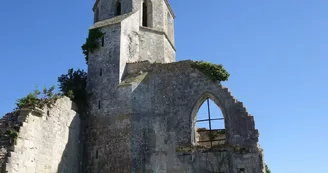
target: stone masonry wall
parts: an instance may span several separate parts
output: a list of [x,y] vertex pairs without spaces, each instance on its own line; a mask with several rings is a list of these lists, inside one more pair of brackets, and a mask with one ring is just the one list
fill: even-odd
[[[123,81],[115,87],[115,97],[107,97],[111,102],[106,102],[106,106],[100,108],[90,117],[87,138],[89,156],[87,165],[86,173],[104,173],[116,171],[116,173],[150,173],[154,172],[167,173],[208,173],[212,172],[233,173],[265,173],[263,156],[258,144],[258,132],[255,128],[254,118],[248,113],[242,103],[235,99],[231,94],[229,90],[218,83],[210,80],[200,71],[191,67],[191,60],[168,64],[153,64],[145,62],[127,64]],[[202,103],[208,98],[212,99],[222,110],[226,122],[225,126],[226,138],[225,143],[209,149],[195,144],[195,130],[194,126],[197,113]]]
[[42,111],[32,111],[25,115],[20,114],[19,116],[25,116],[24,120],[20,128],[17,142],[9,156],[6,168],[7,173],[65,173],[63,172],[72,173],[78,173],[80,165],[79,166],[80,122],[78,114],[72,110],[73,103],[71,102],[69,98],[65,97],[58,100],[52,108],[47,108]]
[[16,116],[20,113],[16,111],[16,112],[9,113],[4,116],[0,119],[0,173],[4,173],[6,169],[6,164],[10,151],[12,151],[13,147],[10,135],[9,134],[9,130],[13,130],[18,128],[20,127],[20,123],[18,120],[18,116]]

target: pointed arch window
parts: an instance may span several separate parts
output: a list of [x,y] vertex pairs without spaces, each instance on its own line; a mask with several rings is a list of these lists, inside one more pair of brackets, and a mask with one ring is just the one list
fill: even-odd
[[214,146],[226,144],[226,141],[225,119],[220,108],[213,100],[208,97],[201,102],[197,111],[196,118],[195,116],[193,124],[194,128],[194,135],[192,135],[194,138],[193,142],[194,140],[195,145],[202,146],[210,148]]
[[121,0],[117,0],[116,7],[116,15],[121,15],[122,11],[121,10]]

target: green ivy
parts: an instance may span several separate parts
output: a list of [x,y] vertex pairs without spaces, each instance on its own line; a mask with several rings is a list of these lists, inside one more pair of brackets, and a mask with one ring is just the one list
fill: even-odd
[[81,46],[83,51],[83,53],[85,56],[86,63],[88,64],[89,54],[89,53],[93,53],[99,46],[98,40],[104,36],[104,35],[99,28],[94,29],[90,30],[89,31],[88,38],[86,40],[85,44],[84,44]]
[[218,81],[227,81],[230,75],[223,67],[220,63],[219,65],[206,62],[202,61],[197,61],[192,64],[192,67],[197,69],[203,73],[210,79],[215,82]]

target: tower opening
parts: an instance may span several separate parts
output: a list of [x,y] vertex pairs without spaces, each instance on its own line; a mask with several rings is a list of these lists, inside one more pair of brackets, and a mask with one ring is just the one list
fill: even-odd
[[97,8],[94,15],[94,23],[98,22],[99,20],[99,8]]
[[118,0],[116,4],[116,15],[121,15],[121,2],[122,1]]
[[147,27],[148,27],[148,9],[147,4],[144,0],[142,8],[143,15],[142,16],[142,26]]
[[212,100],[210,98],[206,98],[203,102],[199,109],[195,119],[194,126],[194,140],[196,145],[210,148],[214,146],[226,144],[226,139],[225,120],[221,110],[217,104]]

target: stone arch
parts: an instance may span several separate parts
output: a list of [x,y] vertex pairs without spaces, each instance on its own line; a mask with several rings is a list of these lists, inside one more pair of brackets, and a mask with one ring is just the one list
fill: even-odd
[[[197,114],[199,111],[199,110],[206,100],[209,99],[213,101],[216,105],[216,106],[220,108],[221,111],[224,118],[224,124],[225,130],[226,132],[228,128],[228,124],[227,121],[228,117],[225,108],[222,106],[224,105],[219,99],[219,98],[210,92],[206,92],[199,96],[197,100],[193,105],[193,109],[191,113],[191,130],[192,128],[191,135],[191,141],[193,146],[197,145],[196,134],[198,133],[196,127],[197,118]],[[225,137],[226,139],[224,143],[227,143],[228,137],[228,133],[225,133]]]

